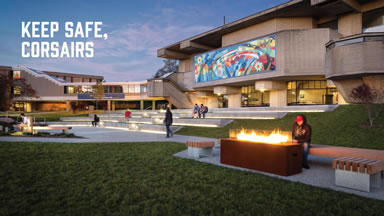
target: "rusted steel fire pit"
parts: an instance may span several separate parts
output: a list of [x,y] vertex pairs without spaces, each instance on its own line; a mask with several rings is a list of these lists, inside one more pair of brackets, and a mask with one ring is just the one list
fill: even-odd
[[230,138],[222,139],[220,140],[221,148],[221,163],[270,173],[285,176],[301,173],[302,168],[302,149],[301,145],[291,143],[291,132],[269,131],[261,131],[247,130],[241,129],[243,130],[230,130]]

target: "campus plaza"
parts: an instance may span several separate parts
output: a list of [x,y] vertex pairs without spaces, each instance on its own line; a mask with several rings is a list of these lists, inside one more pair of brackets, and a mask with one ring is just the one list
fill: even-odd
[[[171,154],[178,157],[235,169],[275,177],[258,182],[273,181],[277,178],[306,184],[317,187],[306,188],[311,194],[318,186],[383,201],[384,195],[382,172],[383,150],[375,149],[365,149],[363,144],[356,146],[344,142],[345,147],[338,147],[339,143],[312,143],[309,159],[310,169],[304,169],[298,174],[283,176],[267,172],[221,163],[222,144],[220,140],[228,135],[214,138],[203,137],[203,131],[221,135],[222,129],[238,120],[242,123],[253,121],[247,125],[262,127],[269,121],[276,121],[289,116],[289,127],[293,124],[297,113],[308,113],[310,123],[315,121],[314,114],[321,115],[327,123],[324,135],[336,139],[343,132],[330,126],[340,122],[328,121],[327,115],[342,122],[334,113],[349,119],[349,105],[338,105],[352,102],[350,91],[362,84],[367,84],[376,89],[382,89],[384,85],[383,46],[384,32],[369,32],[365,30],[383,25],[383,1],[354,1],[354,5],[347,1],[290,1],[286,3],[159,49],[157,53],[159,57],[179,60],[179,71],[142,82],[102,83],[104,92],[103,97],[95,98],[94,85],[104,77],[49,72],[23,67],[2,67],[15,78],[26,78],[37,91],[39,99],[16,98],[17,106],[25,111],[44,110],[70,110],[75,105],[84,104],[84,108],[95,109],[100,106],[106,111],[100,115],[100,127],[90,128],[94,113],[84,117],[63,117],[57,122],[46,122],[53,127],[72,127],[72,132],[85,138],[64,139],[27,137],[0,137],[1,141],[72,142],[76,143],[91,142],[117,143],[128,141],[132,142],[173,141],[189,145],[187,149]],[[194,131],[193,136],[177,134],[170,139],[164,138],[164,103],[171,107],[174,116],[173,131],[181,130],[185,126],[192,126],[203,130],[186,129]],[[348,171],[340,168],[353,170],[352,159],[356,161],[362,158],[368,163],[379,161],[378,171],[371,175],[365,170],[356,172]],[[194,103],[207,105],[209,109],[205,119],[191,119]],[[132,118],[124,119],[124,110],[131,108]],[[363,131],[349,125],[341,125],[358,134]],[[294,191],[290,188],[276,196],[285,197]],[[212,176],[204,174],[205,189]],[[223,187],[240,184],[242,180],[227,183]],[[324,124],[317,122],[314,133]],[[203,166],[197,162],[199,176]],[[378,141],[379,132],[372,132]],[[159,146],[151,146],[151,150],[158,150]],[[336,109],[347,109],[344,114]],[[338,158],[337,164],[333,168],[333,161]],[[333,203],[328,203],[326,207],[333,208]],[[321,200],[325,201],[334,198],[331,196]],[[197,178],[193,185],[203,180]],[[173,160],[168,158],[160,164]],[[149,163],[154,156],[146,159]],[[253,203],[261,203],[264,198]],[[138,161],[141,156],[134,155]],[[269,202],[264,208],[271,207]],[[336,135],[333,130],[341,132]],[[343,161],[343,157],[351,158]],[[251,175],[256,179],[259,175]],[[146,146],[140,142],[140,147]],[[290,155],[300,155],[296,152]],[[235,174],[242,175],[244,171]],[[373,200],[363,200],[368,203]]]

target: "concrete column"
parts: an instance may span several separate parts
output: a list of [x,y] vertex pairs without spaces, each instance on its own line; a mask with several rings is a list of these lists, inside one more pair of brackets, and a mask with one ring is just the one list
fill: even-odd
[[154,100],[152,100],[152,110],[155,110],[156,108],[156,101]]
[[241,94],[229,94],[228,97],[228,108],[236,108],[241,107]]
[[362,33],[362,13],[352,13],[354,14],[349,14],[342,16],[338,19],[338,32],[344,36],[347,36]]
[[140,110],[144,110],[144,100],[140,100]]
[[66,111],[70,111],[71,110],[70,101],[66,101]]
[[110,111],[111,111],[111,102],[109,99],[107,102],[107,110]]
[[115,111],[115,105],[116,101],[112,101],[112,111]]
[[270,93],[270,105],[271,107],[275,106],[287,106],[287,90],[271,90]]
[[212,97],[208,97],[207,100],[206,104],[208,107],[209,108],[218,108],[219,104],[218,101],[218,97],[216,96],[210,96]]

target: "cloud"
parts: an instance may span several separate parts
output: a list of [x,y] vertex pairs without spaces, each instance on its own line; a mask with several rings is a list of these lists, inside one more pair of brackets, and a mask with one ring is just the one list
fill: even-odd
[[[69,59],[65,58],[61,59],[24,59],[24,65],[42,70],[89,74],[102,75],[108,81],[134,81],[150,79],[163,64],[163,59],[157,57],[157,50],[162,47],[175,43],[179,41],[211,29],[213,27],[202,25],[187,25],[195,15],[188,14],[169,8],[159,8],[156,15],[146,14],[141,14],[139,20],[114,28],[111,24],[106,24],[112,31],[108,32],[108,40],[96,39],[89,40],[95,42],[94,51],[95,57],[91,59],[86,59],[77,58]],[[180,19],[184,19],[188,22],[181,22]]]

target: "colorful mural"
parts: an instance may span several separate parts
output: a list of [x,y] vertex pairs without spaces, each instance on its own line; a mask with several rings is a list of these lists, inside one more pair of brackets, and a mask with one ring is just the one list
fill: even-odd
[[196,83],[242,76],[254,74],[269,71],[274,71],[276,66],[275,61],[276,52],[275,47],[275,35],[271,35],[269,36],[250,41],[220,49],[195,56],[194,60],[195,66],[195,81]]

